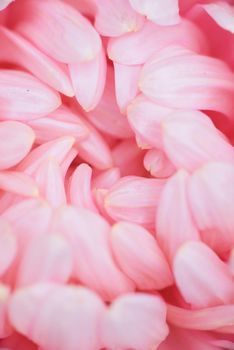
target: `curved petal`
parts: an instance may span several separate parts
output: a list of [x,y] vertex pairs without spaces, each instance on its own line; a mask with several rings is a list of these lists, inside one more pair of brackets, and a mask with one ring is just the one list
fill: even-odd
[[230,33],[234,34],[234,6],[231,5],[224,1],[216,1],[203,5],[202,6],[205,10],[220,26],[226,30],[232,32]]
[[175,173],[176,170],[174,166],[169,160],[163,151],[156,149],[152,149],[146,152],[144,159],[144,165],[146,169],[150,172],[151,176],[158,178],[167,178],[171,176]]

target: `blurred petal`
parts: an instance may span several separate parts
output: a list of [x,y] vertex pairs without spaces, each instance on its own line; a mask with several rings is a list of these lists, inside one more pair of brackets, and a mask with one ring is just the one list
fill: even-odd
[[234,6],[229,5],[227,2],[221,1],[214,1],[213,3],[209,3],[201,6],[205,9],[205,10],[220,26],[226,30],[232,32],[230,33],[234,34]]
[[204,308],[217,305],[231,303],[234,299],[234,284],[233,277],[226,264],[219,259],[217,255],[207,246],[201,242],[187,242],[179,249],[174,259],[173,266],[173,271],[175,278],[176,284],[185,300],[188,303],[193,307],[198,308]]
[[0,119],[4,119],[29,120],[45,116],[57,108],[61,104],[61,100],[59,94],[30,74],[22,71],[14,70],[0,69]]
[[178,0],[156,0],[158,1],[152,0],[130,0],[130,3],[135,10],[141,14],[144,15],[150,20],[157,24],[162,25],[170,25],[177,24],[179,21],[179,9]]
[[29,71],[39,79],[46,83],[56,90],[57,90],[70,97],[74,96],[74,93],[71,82],[69,78],[68,71],[65,66],[55,61],[38,49],[35,46],[15,32],[1,26],[0,29],[0,37],[1,45],[4,46],[4,50],[1,50],[0,55],[0,61],[10,62],[14,64],[19,65],[25,68]]
[[12,331],[12,328],[9,322],[7,312],[8,305],[10,293],[10,290],[8,286],[1,284],[0,285],[0,337],[3,338],[4,338],[10,335]]
[[191,178],[188,189],[188,195],[190,207],[197,226],[200,230],[203,241],[213,249],[218,252],[227,252],[234,246],[234,218],[233,214],[234,202],[234,189],[233,185],[234,179],[234,164],[218,163],[208,163],[194,173]]
[[2,276],[9,267],[13,261],[15,257],[17,249],[17,246],[15,237],[12,231],[11,226],[7,224],[8,223],[1,219],[0,222],[0,276]]
[[28,288],[20,289],[14,293],[10,301],[9,312],[10,319],[17,331],[34,341],[44,349],[52,350],[59,349],[74,350],[79,343],[79,350],[95,350],[100,348],[99,331],[101,320],[105,310],[105,306],[99,297],[84,287],[66,286],[46,283],[44,284],[38,284]]
[[192,218],[188,201],[188,188],[189,174],[184,170],[180,170],[168,180],[161,194],[158,205],[156,220],[156,237],[162,250],[171,261],[176,252],[183,243],[190,240],[199,240],[199,233]]
[[181,45],[199,53],[207,53],[208,43],[204,35],[197,26],[188,20],[182,19],[179,24],[172,26],[160,26],[148,21],[145,24],[139,31],[123,35],[117,38],[112,38],[108,44],[108,54],[110,59],[121,64],[132,65],[144,64],[152,55],[152,54],[160,51],[170,45]]
[[95,4],[97,7],[97,12],[95,18],[95,26],[98,31],[101,35],[113,37],[117,36],[140,29],[144,22],[144,17],[140,16],[138,13],[133,10],[128,1],[124,0],[101,0],[103,1],[96,0]]
[[[17,31],[35,44],[40,49],[53,58],[60,62],[71,63],[93,60],[98,53],[101,47],[101,41],[99,36],[88,20],[84,17],[74,8],[62,1],[57,0],[49,1],[25,0],[20,10],[19,22],[17,19],[14,26]],[[80,44],[74,45],[74,38]],[[19,11],[19,8],[15,7],[15,12]]]
[[133,349],[137,350],[148,349],[156,349],[161,342],[165,339],[168,333],[168,327],[166,323],[166,307],[161,297],[138,293],[139,294],[128,294],[115,300],[106,313],[103,321],[102,332],[102,337],[105,347],[118,350],[127,349]]
[[26,125],[22,123],[13,121],[5,121],[0,123],[0,168],[1,170],[9,168],[19,163],[29,152],[35,140],[35,136],[32,129]]
[[19,195],[26,196],[30,196],[35,197],[39,195],[39,190],[37,185],[35,181],[29,176],[28,175],[21,172],[13,171],[4,171],[0,172],[0,188],[5,191],[7,192],[11,192]]
[[80,62],[69,65],[69,69],[71,77],[72,82],[77,100],[83,108],[84,110],[89,111],[94,109],[99,103],[103,93],[105,85],[106,77],[106,58],[104,50],[102,49],[93,60],[86,62]]
[[173,283],[171,272],[168,264],[155,239],[146,229],[138,225],[126,222],[118,222],[112,227],[111,234],[111,244],[114,256],[118,264],[125,274],[135,282],[138,289],[141,290],[149,290],[162,289]]

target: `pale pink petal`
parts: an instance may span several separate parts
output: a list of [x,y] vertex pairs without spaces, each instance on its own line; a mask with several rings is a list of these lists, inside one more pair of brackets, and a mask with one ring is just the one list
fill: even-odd
[[233,277],[228,268],[210,248],[201,242],[188,242],[180,247],[175,256],[173,263],[173,271],[176,284],[185,300],[188,303],[195,308],[204,308],[217,305],[231,303],[234,299],[234,282]]
[[158,178],[165,178],[169,177],[174,174],[176,170],[174,166],[167,157],[163,151],[156,149],[152,149],[148,151],[147,152],[144,158],[144,165],[146,169],[146,170],[150,172],[151,176]]
[[69,69],[72,82],[77,100],[84,110],[89,111],[94,109],[98,104],[102,96],[104,90],[106,78],[106,58],[104,50],[102,49],[93,60],[86,62],[75,63],[69,65]]
[[202,6],[205,10],[218,24],[219,25],[226,30],[232,32],[230,33],[234,34],[234,6],[231,5],[224,1],[215,1],[210,3],[203,5]]
[[1,0],[0,3],[0,10],[2,10],[6,8],[10,3],[14,1],[15,0]]
[[73,250],[74,264],[75,262],[74,273],[80,282],[99,293],[103,298],[104,300],[109,301],[121,294],[134,290],[134,285],[132,281],[125,276],[115,263],[115,262],[111,254],[111,248],[109,240],[110,225],[104,220],[104,218],[90,211],[73,207],[65,207],[58,211],[54,224],[54,232],[60,232],[67,238]]
[[183,109],[195,109],[212,110],[226,114],[231,116],[233,112],[234,75],[230,68],[222,61],[211,57],[200,55],[181,47],[168,47],[152,58],[144,65],[140,76],[139,85],[140,90],[149,98],[158,103],[168,107]]
[[233,247],[234,241],[234,218],[233,214],[234,202],[234,164],[218,163],[208,163],[194,173],[190,180],[188,191],[190,207],[197,226],[200,230],[202,239],[216,251],[219,252],[224,252],[228,251]]
[[0,123],[0,168],[1,170],[9,168],[19,163],[29,152],[34,142],[35,138],[34,133],[32,129],[26,125],[22,123],[14,121],[5,121]]
[[169,266],[155,239],[146,229],[138,225],[126,222],[118,222],[112,227],[111,234],[111,244],[114,256],[118,264],[127,276],[133,280],[139,290],[149,290],[162,289],[172,284],[173,281]]
[[214,127],[208,116],[198,111],[181,111],[173,113],[161,123],[164,148],[166,154],[173,164],[178,168],[184,168],[189,171],[193,171],[204,164],[209,161],[221,161],[234,162],[234,149],[233,147],[219,130]]
[[25,68],[33,74],[38,78],[52,87],[57,90],[70,97],[74,96],[74,92],[72,86],[66,66],[59,63],[55,61],[46,55],[32,44],[17,33],[6,28],[2,26],[0,28],[0,37],[1,45],[4,46],[4,50],[1,50],[0,55],[0,61],[10,62],[14,64],[19,65]]
[[228,265],[231,272],[234,277],[234,248],[233,248],[230,253],[228,261]]
[[81,163],[75,170],[72,175],[70,179],[69,190],[69,196],[71,204],[79,208],[88,209],[94,212],[98,212],[93,199],[91,190],[92,168],[88,165],[84,163]]
[[79,350],[95,350],[101,348],[99,333],[101,320],[105,311],[105,306],[100,298],[91,291],[83,287],[69,286],[62,286],[54,284],[45,284],[36,285],[16,291],[11,298],[9,308],[9,313],[10,319],[17,331],[31,339],[44,349],[51,350],[56,350],[60,349],[73,350],[79,345]]
[[97,6],[97,10],[95,18],[95,26],[98,31],[101,35],[113,37],[121,35],[125,33],[132,32],[136,31],[140,29],[144,22],[144,17],[135,12],[127,0],[103,0],[100,2],[99,0],[95,0],[95,5]]
[[48,229],[52,214],[51,209],[46,202],[38,199],[31,199],[22,201],[10,207],[2,214],[2,218],[10,223],[17,238],[20,244],[20,248],[25,245],[27,245],[31,238],[39,235],[43,235]]
[[12,263],[14,260],[17,250],[17,246],[15,237],[12,231],[11,226],[7,224],[8,223],[1,219],[0,222],[0,276],[2,276]]
[[114,63],[115,77],[115,90],[117,103],[119,107],[121,112],[125,113],[127,107],[130,102],[136,97],[138,90],[138,85],[137,87],[139,75],[141,69],[141,65],[131,66],[123,65],[118,63]]
[[168,305],[167,312],[167,320],[172,324],[179,327],[188,329],[201,330],[217,330],[227,326],[233,326],[234,322],[234,304],[216,306],[208,308],[204,308],[200,310],[193,310],[183,309],[172,305]]
[[133,8],[138,12],[143,15],[144,15],[150,20],[157,24],[162,25],[173,25],[178,23],[180,19],[179,14],[179,7],[178,0],[156,0],[158,1],[152,0],[129,0]]
[[19,264],[16,281],[17,287],[23,287],[41,282],[51,281],[52,282],[63,283],[67,282],[71,274],[73,262],[72,261],[71,249],[67,242],[61,236],[55,235],[44,235],[31,240],[24,251],[24,254]]
[[64,159],[60,164],[60,167],[63,178],[66,180],[66,176],[68,172],[71,168],[70,167],[73,161],[74,161],[78,154],[78,152],[75,148],[71,148],[69,152],[67,154]]
[[148,227],[152,227],[154,223],[155,213],[159,200],[161,192],[165,184],[165,181],[161,179],[152,179],[133,176],[127,176],[121,178],[108,192],[105,199],[105,207],[107,212],[113,219],[130,221],[138,224],[142,224]]
[[48,158],[43,161],[35,172],[34,177],[39,187],[41,196],[53,207],[57,207],[66,204],[66,195],[65,191],[63,178],[61,170],[59,164],[55,158]]
[[114,302],[106,313],[102,325],[102,337],[105,348],[118,350],[127,349],[141,350],[146,349],[156,349],[161,342],[165,339],[168,334],[169,329],[166,323],[166,306],[160,297],[140,293],[136,294],[128,294],[117,299]]
[[28,120],[42,117],[56,109],[61,104],[61,100],[59,94],[30,74],[28,73],[17,70],[0,69],[0,119],[5,119]]
[[[17,31],[35,44],[40,49],[50,56],[60,62],[69,63],[74,63],[82,61],[88,61],[94,59],[101,47],[101,41],[99,36],[88,20],[84,17],[75,9],[64,2],[59,0],[46,1],[28,0],[23,2],[23,10],[16,7],[15,12],[20,11],[19,21],[16,20],[15,26],[14,26]],[[74,44],[74,39],[78,43]]]
[[129,123],[135,133],[137,140],[138,145],[142,148],[154,148],[152,147],[161,148],[162,146],[162,140],[161,121],[163,121],[167,115],[172,113],[173,109],[168,108],[155,103],[149,100],[142,94],[137,96],[128,107],[127,111],[127,115]]
[[23,196],[37,197],[39,194],[39,190],[37,185],[35,181],[29,176],[28,175],[21,172],[13,171],[3,171],[1,172],[0,173],[0,188],[6,192],[10,192]]
[[131,139],[127,140],[124,140],[120,142],[113,148],[112,153],[113,161],[115,166],[117,166],[120,170],[122,176],[134,175],[141,176],[147,176],[147,173],[144,168],[143,165],[144,152],[140,149],[137,146],[135,141]]
[[120,170],[118,167],[114,167],[107,170],[103,171],[95,177],[94,178],[92,181],[92,188],[95,189],[107,189],[113,186],[120,178],[121,177]]
[[190,240],[199,240],[199,233],[192,218],[189,206],[188,197],[188,188],[189,174],[184,170],[179,170],[176,174],[169,179],[162,192],[159,200],[156,218],[156,236],[160,246],[165,254],[171,261],[176,252],[183,243]]
[[10,294],[10,288],[7,286],[3,284],[0,284],[0,338],[4,338],[10,335],[12,331],[12,328],[9,322],[7,314],[7,310]]
[[77,2],[77,0],[64,0],[68,3],[74,7],[80,12],[84,15],[89,18],[94,18],[95,13],[96,11],[95,0],[84,0]]
[[116,138],[128,138],[132,136],[132,131],[125,116],[121,113],[117,104],[116,97],[115,87],[114,72],[110,67],[107,71],[107,79],[105,88],[104,93],[100,102],[94,110],[86,114],[91,123],[99,130],[104,133]]
[[152,54],[157,52],[170,45],[181,45],[199,53],[203,53],[206,54],[208,50],[208,42],[204,35],[196,25],[187,20],[183,19],[179,24],[172,26],[160,26],[148,21],[145,24],[142,29],[136,32],[127,34],[126,35],[111,39],[108,44],[108,55],[112,60],[121,64],[132,65],[144,64],[152,55]]
[[19,170],[24,172],[30,175],[34,174],[38,168],[46,159],[51,158],[55,158],[58,163],[62,162],[72,147],[74,143],[75,139],[70,136],[62,137],[52,141],[43,144],[33,149],[27,157],[23,160],[18,168]]

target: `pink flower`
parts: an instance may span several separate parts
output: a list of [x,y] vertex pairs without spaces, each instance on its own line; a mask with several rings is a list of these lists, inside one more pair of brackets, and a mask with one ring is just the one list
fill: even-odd
[[0,350],[221,350],[234,348],[234,61],[234,4],[232,0],[0,0],[0,291]]

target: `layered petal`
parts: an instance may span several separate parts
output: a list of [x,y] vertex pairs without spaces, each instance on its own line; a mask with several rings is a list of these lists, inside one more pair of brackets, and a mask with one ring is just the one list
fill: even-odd
[[138,224],[142,224],[151,227],[153,226],[156,208],[158,204],[160,195],[165,183],[165,181],[161,179],[152,179],[134,176],[127,176],[121,178],[108,192],[105,198],[105,207],[107,212],[113,219],[130,221]]
[[221,161],[234,162],[234,148],[219,130],[215,128],[209,118],[203,113],[196,111],[188,112],[190,111],[182,111],[173,113],[161,123],[164,149],[168,157],[176,168],[183,168],[189,171],[193,171],[204,164],[210,161]]
[[102,328],[102,337],[105,347],[118,350],[127,349],[134,349],[138,350],[156,348],[166,337],[168,333],[168,327],[166,323],[166,307],[161,297],[138,293],[139,294],[128,294],[119,298],[111,305],[104,318]]
[[[126,34],[117,38],[112,38],[108,44],[108,55],[113,61],[121,64],[132,65],[137,65],[145,63],[154,53],[156,53],[170,45],[181,45],[199,53],[207,53],[208,49],[208,42],[204,35],[195,24],[183,18],[179,24],[172,26],[163,26],[157,25],[151,22],[147,21],[141,30],[133,33]],[[155,2],[155,4],[159,1]]]
[[156,219],[156,237],[160,246],[170,261],[171,261],[179,248],[184,242],[192,240],[199,240],[199,233],[191,214],[188,199],[188,192],[189,174],[184,170],[180,170],[168,180],[161,194],[158,205]]
[[22,123],[14,121],[4,121],[0,123],[0,168],[1,170],[9,168],[14,166],[20,162],[29,152],[33,144],[35,139],[35,135],[32,129],[26,125]]
[[128,1],[122,0],[101,0],[103,1],[96,0],[95,4],[97,8],[97,11],[95,15],[95,26],[98,31],[101,35],[113,37],[122,35],[122,34],[136,31],[140,29],[144,22],[144,17],[135,12],[131,6]]
[[11,299],[9,307],[9,316],[12,323],[19,333],[23,334],[43,348],[50,350],[61,349],[74,350],[79,343],[79,349],[84,350],[95,350],[100,347],[100,343],[99,330],[102,317],[105,311],[105,307],[100,298],[91,291],[83,287],[69,286],[64,286],[46,283],[42,283],[26,288],[20,289],[14,293]]
[[[53,58],[60,62],[69,63],[73,63],[87,61],[94,59],[100,50],[101,46],[101,40],[98,34],[87,19],[83,16],[74,8],[62,1],[58,0],[46,1],[28,0],[23,3],[24,10],[16,7],[15,11],[20,11],[19,20],[16,20],[14,27],[18,32],[31,41],[41,50]],[[73,44],[75,39],[78,44]]]
[[112,227],[111,234],[111,245],[115,259],[125,274],[135,282],[138,289],[141,290],[149,290],[162,289],[173,283],[172,276],[167,262],[154,237],[145,229],[138,225],[126,222],[118,222]]
[[49,235],[43,235],[39,237],[35,237],[27,246],[22,257],[18,267],[16,282],[18,288],[23,287],[41,282],[52,282],[63,283],[67,282],[71,274],[73,265],[71,249],[65,239],[60,236],[53,234]]
[[162,52],[156,55],[145,64],[142,70],[139,82],[139,88],[147,97],[160,104],[179,109],[195,109],[212,110],[232,116],[233,111],[234,75],[230,68],[222,61],[211,57],[200,55],[181,47],[177,47],[173,46],[161,51]]
[[88,287],[98,292],[103,298],[105,300],[109,301],[121,294],[134,290],[134,285],[132,281],[125,276],[115,263],[111,253],[111,249],[109,239],[110,226],[101,216],[90,211],[73,207],[66,207],[59,210],[55,219],[54,227],[54,231],[63,234],[68,240],[73,250],[74,268],[74,273],[77,279]]
[[234,220],[233,216],[234,200],[234,190],[233,186],[234,176],[234,166],[233,164],[213,162],[215,163],[208,163],[196,171],[191,177],[188,189],[189,202],[192,213],[197,226],[199,228],[203,241],[213,248],[216,252],[228,252],[233,247],[234,241]]
[[162,25],[171,25],[176,24],[180,21],[179,14],[179,7],[178,0],[161,0],[157,1],[151,0],[130,0],[130,3],[133,8],[138,12],[143,15],[144,15],[150,20],[157,24]]
[[10,63],[22,66],[29,71],[39,79],[53,88],[70,97],[74,96],[74,92],[72,86],[66,66],[59,63],[52,59],[37,48],[27,40],[20,35],[13,31],[1,26],[0,29],[0,37],[1,45],[4,46],[4,50],[1,50],[0,55],[0,60]]
[[188,242],[181,246],[181,247],[176,254],[173,263],[173,272],[175,277],[175,281],[186,302],[195,308],[204,308],[222,304],[227,304],[234,301],[234,282],[233,277],[227,265],[219,259],[219,257],[207,246],[201,242]]
[[106,77],[106,58],[105,54],[104,49],[101,49],[94,59],[87,62],[80,62],[69,65],[69,69],[72,82],[77,100],[83,108],[84,110],[89,111],[94,109],[99,103],[103,93],[105,85]]
[[29,120],[45,116],[56,109],[61,104],[61,100],[59,94],[30,74],[22,71],[16,70],[0,69],[0,120],[4,119]]

